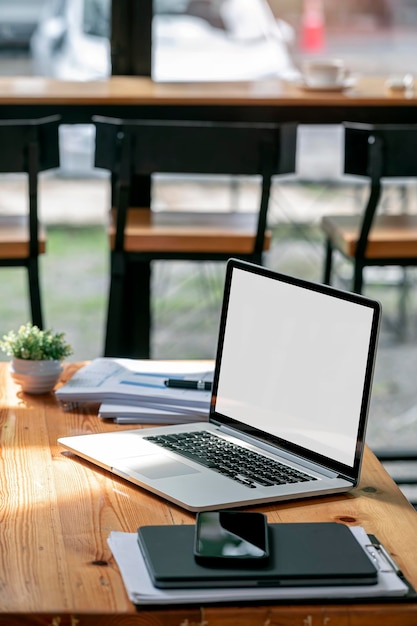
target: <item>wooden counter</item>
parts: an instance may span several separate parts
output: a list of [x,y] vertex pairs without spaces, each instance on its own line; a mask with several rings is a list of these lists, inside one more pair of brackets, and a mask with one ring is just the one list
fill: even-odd
[[146,77],[122,76],[113,76],[102,81],[74,82],[38,77],[0,77],[0,117],[30,116],[60,113],[65,121],[89,121],[94,114],[104,114],[132,116],[204,119],[240,119],[266,121],[281,121],[288,120],[309,123],[336,123],[344,120],[378,122],[406,122],[417,121],[417,91],[400,92],[387,89],[385,77],[359,77],[352,87],[341,92],[329,91],[308,91],[295,84],[276,79],[246,82],[208,83],[157,83]]
[[414,106],[417,102],[417,92],[412,90],[407,93],[387,88],[385,77],[367,77],[359,78],[348,88],[341,92],[329,90],[310,90],[296,84],[277,79],[273,79],[244,82],[159,83],[145,77],[123,76],[113,76],[103,80],[82,82],[76,81],[67,81],[38,77],[0,77],[0,105],[9,104],[42,104],[75,105],[88,104],[99,105],[103,104],[138,105],[248,105],[308,105],[337,106],[342,102],[347,106],[367,105],[380,106],[387,104],[398,106]]

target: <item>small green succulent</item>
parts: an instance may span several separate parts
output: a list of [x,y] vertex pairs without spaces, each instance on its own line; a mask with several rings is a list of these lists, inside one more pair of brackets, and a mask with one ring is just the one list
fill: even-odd
[[17,332],[11,331],[3,337],[0,343],[0,349],[8,355],[14,357],[27,360],[62,360],[73,353],[72,347],[64,339],[65,333],[54,333],[50,330],[41,330],[35,325],[28,323],[26,325],[22,325]]

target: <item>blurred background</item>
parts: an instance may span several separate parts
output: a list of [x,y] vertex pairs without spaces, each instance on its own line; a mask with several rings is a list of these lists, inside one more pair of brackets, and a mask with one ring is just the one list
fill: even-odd
[[[152,76],[158,81],[241,80],[279,77],[297,81],[302,60],[312,57],[339,57],[345,60],[353,75],[401,75],[414,72],[417,55],[417,0],[225,0],[154,0]],[[109,203],[109,182],[107,173],[93,168],[94,130],[90,125],[61,126],[61,168],[41,176],[40,211],[48,229],[48,250],[41,260],[41,275],[46,324],[57,331],[64,331],[74,347],[73,359],[82,360],[100,356],[103,352],[109,261],[106,226]],[[0,0],[0,76],[48,76],[77,81],[106,78],[111,72],[109,39],[111,0]],[[364,188],[345,179],[342,173],[343,139],[340,126],[320,125],[299,127],[297,174],[274,185],[269,216],[274,240],[265,263],[274,269],[318,281],[322,280],[323,244],[318,226],[321,216],[336,209],[358,211],[364,196]],[[399,316],[397,276],[380,268],[378,278],[370,283],[367,293],[382,300],[384,320],[377,362],[370,423],[370,442],[380,445],[392,442],[410,444],[410,434],[417,440],[416,337],[415,272],[409,271],[407,292],[402,294],[408,317]],[[153,272],[153,304],[154,326],[152,349],[154,358],[212,358],[215,354],[224,269],[220,264],[157,262]],[[249,180],[212,179],[207,183],[195,178],[159,177],[153,181],[153,198],[156,206],[196,205],[201,199],[214,198],[221,203],[252,203],[256,198],[257,184]],[[1,268],[0,336],[29,319],[25,276],[19,268]],[[23,181],[13,176],[0,178],[0,210],[12,210],[21,202]],[[392,204],[404,202],[404,188],[389,187],[384,191],[385,202]],[[406,186],[408,209],[415,212],[417,195],[414,182]],[[348,269],[339,263],[339,286],[347,287]]]

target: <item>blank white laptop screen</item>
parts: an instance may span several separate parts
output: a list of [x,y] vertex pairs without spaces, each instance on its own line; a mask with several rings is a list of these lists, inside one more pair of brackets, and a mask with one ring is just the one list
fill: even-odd
[[373,316],[373,309],[353,302],[252,273],[234,267],[215,403],[216,412],[352,467],[354,462]]

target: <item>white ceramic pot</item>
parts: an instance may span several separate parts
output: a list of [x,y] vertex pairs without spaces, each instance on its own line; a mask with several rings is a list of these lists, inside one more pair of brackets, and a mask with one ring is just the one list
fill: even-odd
[[15,382],[21,385],[23,391],[27,393],[36,394],[41,394],[50,392],[58,381],[63,369],[61,360],[51,360],[37,361],[21,359],[13,357],[10,366],[10,373]]

